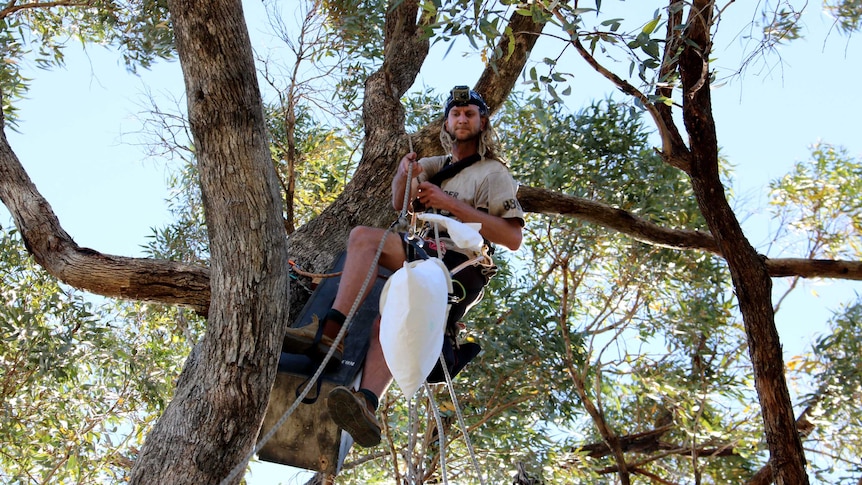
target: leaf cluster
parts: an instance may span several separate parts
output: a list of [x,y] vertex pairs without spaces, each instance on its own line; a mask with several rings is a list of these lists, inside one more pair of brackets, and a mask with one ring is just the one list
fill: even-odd
[[118,48],[122,53],[126,67],[133,72],[139,67],[147,68],[157,58],[170,58],[173,54],[173,32],[168,20],[167,0],[87,0],[83,1],[33,2],[17,5],[13,2],[0,12],[0,52],[2,59],[0,66],[0,89],[4,94],[4,112],[8,120],[14,124],[17,117],[13,102],[25,95],[29,81],[25,74],[27,63],[44,70],[64,65],[64,48],[72,41]]
[[848,35],[858,32],[862,23],[862,1],[858,0],[828,0],[824,2],[824,9],[833,16],[836,20],[837,25],[841,32]]
[[814,341],[809,353],[794,357],[787,364],[788,372],[797,383],[811,390],[805,394],[802,404],[807,407],[807,425],[813,429],[804,444],[812,456],[810,464],[814,476],[824,483],[848,484],[857,483],[859,478],[858,456],[862,453],[862,416],[858,404],[862,394],[862,372],[859,365],[859,360],[862,350],[862,299],[858,298],[837,311],[828,323],[828,330]]
[[194,336],[195,331],[179,332],[175,322],[184,320],[176,310],[159,311],[142,305],[123,305],[113,310],[106,306],[98,307],[79,293],[63,287],[34,263],[15,232],[3,230],[0,236],[0,304],[0,400],[3,418],[0,422],[0,440],[7,444],[0,454],[3,481],[11,483],[105,483],[125,480],[135,453],[156,416],[164,409],[183,358],[190,351],[185,335]]
[[824,143],[819,143],[811,147],[811,157],[806,161],[797,163],[791,172],[770,184],[771,197],[770,202],[774,216],[783,223],[786,228],[783,232],[791,248],[801,248],[807,257],[859,259],[862,254],[862,203],[859,196],[862,191],[862,161],[849,156],[845,149]]

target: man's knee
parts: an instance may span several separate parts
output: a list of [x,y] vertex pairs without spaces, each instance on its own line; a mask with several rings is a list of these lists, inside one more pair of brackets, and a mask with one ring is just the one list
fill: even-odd
[[348,242],[348,248],[356,248],[372,246],[372,245],[376,246],[382,236],[379,229],[366,226],[355,226],[350,232]]

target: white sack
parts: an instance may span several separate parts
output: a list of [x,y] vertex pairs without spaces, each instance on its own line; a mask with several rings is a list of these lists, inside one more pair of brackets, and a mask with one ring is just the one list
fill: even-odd
[[395,380],[408,400],[420,388],[438,361],[442,346],[446,320],[448,315],[448,294],[452,292],[452,282],[448,270],[439,258],[429,259],[405,263],[403,267],[390,276],[383,289],[380,299],[380,310],[381,318],[379,339],[386,362]]
[[464,223],[442,215],[430,213],[422,213],[417,215],[418,219],[438,224],[445,229],[456,246],[463,249],[471,249],[477,251],[481,251],[484,241],[479,232],[481,225],[480,223]]

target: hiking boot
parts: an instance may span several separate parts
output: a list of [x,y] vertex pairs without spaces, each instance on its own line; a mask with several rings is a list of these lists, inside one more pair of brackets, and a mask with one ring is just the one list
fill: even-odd
[[[296,354],[316,353],[321,357],[326,355],[333,344],[334,339],[324,334],[323,333],[323,326],[316,315],[312,315],[312,323],[301,327],[294,327],[288,328],[282,344],[282,352]],[[343,354],[343,342],[339,342],[333,355],[330,362],[340,364]]]
[[369,408],[365,395],[361,392],[352,390],[343,386],[338,386],[330,391],[327,401],[327,407],[332,420],[342,429],[348,432],[357,444],[365,448],[373,447],[379,444],[381,440],[381,427],[374,414]]

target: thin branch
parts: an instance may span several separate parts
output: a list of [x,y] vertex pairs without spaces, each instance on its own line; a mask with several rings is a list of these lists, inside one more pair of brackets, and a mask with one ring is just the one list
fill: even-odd
[[0,10],[0,19],[4,19],[8,16],[22,10],[41,8],[68,7],[84,7],[95,6],[93,2],[75,2],[67,1],[45,2],[36,2],[16,5],[16,0],[11,0],[3,10]]
[[[610,81],[620,90],[638,100],[649,113],[657,127],[662,140],[663,149],[661,153],[667,163],[689,174],[691,164],[687,151],[683,152],[676,150],[680,145],[680,140],[678,132],[674,127],[670,118],[663,116],[647,95],[628,82],[600,64],[590,52],[584,47],[580,41],[578,33],[574,28],[566,28],[567,32],[570,36],[570,41],[584,60],[598,73]],[[559,7],[548,9],[546,5],[542,5],[558,19],[563,26],[574,25],[566,20]]]

